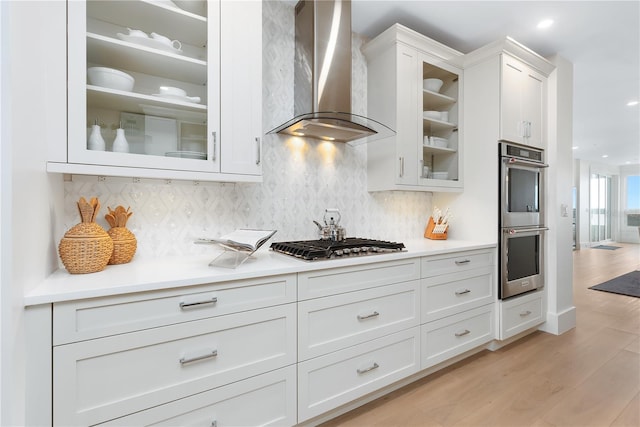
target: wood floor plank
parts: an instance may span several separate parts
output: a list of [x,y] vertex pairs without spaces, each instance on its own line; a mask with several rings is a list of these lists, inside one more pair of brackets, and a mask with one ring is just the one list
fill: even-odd
[[604,426],[611,425],[620,415],[640,390],[640,355],[626,351],[621,351],[582,383],[578,385],[573,393],[566,394],[549,412],[544,418],[548,422],[554,425],[571,426]]
[[623,248],[614,251],[587,249],[574,252],[573,291],[577,317],[577,327],[559,336],[536,332],[494,352],[484,351],[324,424],[333,427],[431,426],[436,427],[470,426],[539,427],[581,426],[640,426],[640,299],[587,289],[594,285],[640,268],[640,245],[614,244]]
[[631,401],[623,411],[610,426],[614,427],[635,427],[640,426],[640,393],[637,393]]

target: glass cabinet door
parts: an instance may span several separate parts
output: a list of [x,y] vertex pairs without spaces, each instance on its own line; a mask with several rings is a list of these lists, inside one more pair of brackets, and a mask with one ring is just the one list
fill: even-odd
[[179,2],[188,5],[181,8],[170,2],[155,2],[143,0],[107,1],[68,2],[69,48],[68,163],[212,172],[219,172],[219,146],[217,142],[219,123],[219,1]]
[[420,97],[421,117],[420,137],[418,154],[418,158],[422,160],[422,169],[419,176],[421,184],[428,184],[442,186],[457,187],[462,185],[460,173],[460,152],[461,142],[458,130],[461,125],[459,102],[461,90],[460,72],[452,67],[432,65],[435,61],[424,54],[419,62],[419,73],[422,78],[422,93]]

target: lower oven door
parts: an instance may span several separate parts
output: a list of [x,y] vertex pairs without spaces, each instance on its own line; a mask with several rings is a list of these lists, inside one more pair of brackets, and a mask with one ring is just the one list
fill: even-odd
[[501,247],[501,275],[500,298],[504,299],[544,287],[544,256],[543,252],[544,242],[544,233],[549,228],[541,227],[534,228],[507,228],[502,230]]

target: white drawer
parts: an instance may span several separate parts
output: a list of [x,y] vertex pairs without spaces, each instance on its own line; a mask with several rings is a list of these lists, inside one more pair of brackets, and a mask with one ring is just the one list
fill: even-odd
[[500,330],[499,339],[504,340],[526,330],[541,324],[545,321],[543,317],[543,291],[524,295],[500,302]]
[[407,282],[300,302],[298,306],[298,359],[304,360],[408,328],[419,325],[419,280]]
[[189,322],[93,340],[58,346],[53,349],[54,425],[88,425],[103,422],[217,387],[296,362],[296,304],[280,306]]
[[292,365],[287,367],[175,401],[102,424],[113,426],[139,426],[143,425],[174,426],[291,426],[296,424],[296,367]]
[[494,304],[486,305],[461,314],[438,320],[422,325],[421,330],[421,369],[427,368],[486,343],[494,339]]
[[419,370],[419,331],[416,327],[323,356],[303,362],[298,364],[298,421],[301,422],[321,414],[408,376]]
[[292,274],[254,279],[203,285],[176,290],[148,292],[137,294],[73,301],[54,304],[54,345],[118,334],[226,314],[292,302],[296,300],[296,275]]
[[385,285],[419,279],[420,271],[420,264],[418,258],[375,263],[367,265],[334,268],[325,270],[298,273],[298,299],[303,300]]
[[467,251],[427,257],[423,257],[421,263],[421,277],[429,277],[449,273],[463,271],[482,267],[486,267],[494,265],[494,249],[489,250]]
[[422,279],[421,284],[422,315],[421,319],[422,323],[427,322],[462,312],[466,310],[494,302],[495,291],[497,284],[493,281],[492,267],[484,267],[482,268]]

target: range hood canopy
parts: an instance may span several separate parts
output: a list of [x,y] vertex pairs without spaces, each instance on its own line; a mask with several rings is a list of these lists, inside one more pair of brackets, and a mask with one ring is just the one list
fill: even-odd
[[317,139],[349,143],[355,145],[376,139],[392,136],[395,132],[381,123],[363,116],[351,113],[351,7],[350,0],[300,0],[296,6],[295,29],[294,104],[294,118],[269,132],[308,137]]

